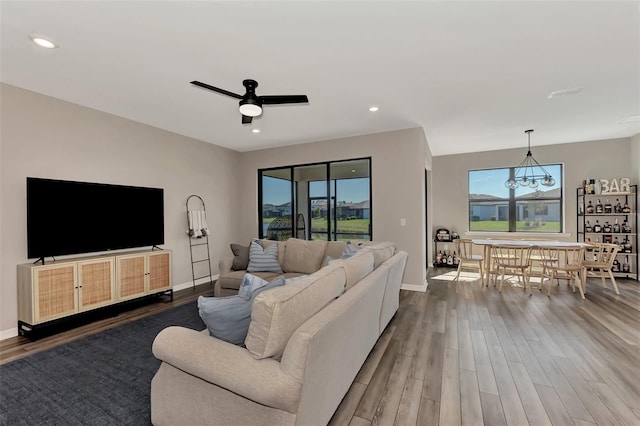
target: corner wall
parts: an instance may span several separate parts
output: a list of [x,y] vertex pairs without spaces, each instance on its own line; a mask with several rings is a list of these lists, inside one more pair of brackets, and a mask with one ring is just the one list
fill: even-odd
[[[412,286],[423,286],[426,278],[425,247],[426,242],[424,170],[426,165],[431,164],[431,155],[422,128],[402,130],[324,141],[242,153],[241,160],[240,205],[239,212],[240,232],[235,242],[244,244],[258,235],[257,195],[258,169],[366,157],[371,157],[372,177],[372,213],[373,239],[377,241],[389,240],[395,242],[400,250],[408,251],[409,256],[403,282]],[[400,226],[400,218],[406,218],[406,226]]]
[[17,292],[16,265],[27,262],[26,209],[26,176],[164,188],[165,240],[163,247],[172,250],[173,266],[172,278],[174,286],[191,282],[192,278],[188,238],[185,233],[187,227],[185,201],[189,194],[199,194],[206,202],[208,225],[212,233],[210,239],[213,275],[217,273],[219,257],[229,255],[228,243],[237,233],[236,196],[239,153],[115,116],[1,83],[0,184],[0,262],[0,339],[17,334]]

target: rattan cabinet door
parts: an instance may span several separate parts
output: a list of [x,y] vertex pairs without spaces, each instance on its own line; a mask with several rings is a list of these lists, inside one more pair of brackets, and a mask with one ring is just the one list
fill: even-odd
[[77,268],[75,263],[65,263],[65,264],[41,266],[35,267],[33,271],[33,277],[34,295],[33,299],[34,305],[34,317],[35,323],[44,322],[76,313],[78,309],[78,303],[76,289]]
[[84,311],[111,304],[115,302],[114,257],[103,258],[78,262],[79,311]]
[[118,292],[118,300],[125,300],[130,299],[145,295],[146,290],[145,282],[146,280],[146,264],[147,254],[134,254],[136,255],[117,256],[116,263],[116,285]]
[[151,293],[171,288],[171,272],[170,268],[171,262],[170,255],[171,253],[167,251],[163,251],[164,252],[149,253],[149,287],[148,291]]

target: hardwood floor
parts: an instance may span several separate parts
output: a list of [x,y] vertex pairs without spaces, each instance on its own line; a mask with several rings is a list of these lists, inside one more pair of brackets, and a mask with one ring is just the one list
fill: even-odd
[[452,270],[435,269],[431,271],[427,293],[401,292],[401,307],[372,352],[331,421],[330,425],[529,425],[640,425],[640,283],[632,280],[618,279],[621,295],[616,295],[611,288],[603,289],[599,280],[588,280],[586,301],[563,283],[553,288],[550,298],[536,289],[530,298],[520,287],[505,287],[500,294],[495,287],[481,288],[479,281],[458,283],[433,278]]
[[[479,281],[458,283],[433,278],[451,270],[430,270],[429,287],[426,293],[402,291],[400,308],[372,351],[331,421],[331,425],[516,425],[640,425],[640,282],[618,279],[621,295],[616,295],[611,288],[603,289],[598,280],[589,280],[587,298],[583,301],[564,284],[553,288],[550,298],[536,290],[530,298],[519,288],[506,286],[500,294],[495,287],[481,288]],[[175,293],[174,301],[149,304],[33,342],[22,337],[0,341],[0,364],[195,300],[200,294],[212,295],[212,286],[199,286],[195,291],[190,289]]]

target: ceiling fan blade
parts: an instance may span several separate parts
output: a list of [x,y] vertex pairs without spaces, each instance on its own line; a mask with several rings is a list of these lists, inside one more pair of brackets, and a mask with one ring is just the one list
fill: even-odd
[[251,124],[252,122],[252,118],[254,117],[243,115],[242,116],[242,124]]
[[241,95],[239,95],[235,93],[222,89],[197,81],[191,81],[190,83],[193,85],[203,88],[229,96],[237,99],[241,99],[244,97]]
[[259,96],[258,100],[262,102],[262,104],[277,104],[300,103],[309,103],[307,95],[268,95],[266,96]]

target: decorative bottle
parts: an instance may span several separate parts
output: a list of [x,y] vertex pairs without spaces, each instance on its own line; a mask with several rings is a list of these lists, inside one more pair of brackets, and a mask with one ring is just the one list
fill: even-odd
[[599,225],[599,220],[596,220],[596,222],[594,226],[593,227],[593,232],[598,233],[602,232],[602,228],[600,224]]
[[594,207],[591,200],[590,199],[586,209],[587,213],[588,214],[593,214],[594,212]]
[[606,221],[603,227],[603,232],[606,233],[610,233],[612,232],[612,228],[608,221]]
[[450,254],[449,255],[447,258],[447,265],[453,265],[453,256],[454,255]]
[[621,204],[619,200],[620,199],[616,199],[616,204],[614,209],[615,213],[622,213],[622,209],[623,209]]
[[630,265],[628,261],[628,256],[625,256],[625,259],[622,266],[622,271],[627,273],[630,272]]
[[599,198],[595,207],[595,213],[598,214],[602,214],[604,211],[603,206]]
[[622,209],[622,213],[630,213],[631,211],[629,204],[626,202],[625,201],[624,207]]
[[620,233],[621,231],[621,227],[618,222],[618,220],[616,217],[615,222],[613,225],[612,232],[615,233]]
[[586,233],[590,233],[593,232],[593,229],[588,220],[587,219],[585,226],[585,231]]
[[626,219],[623,222],[621,229],[623,233],[631,233],[631,227],[628,223]]
[[608,198],[604,206],[604,213],[607,214],[611,214],[613,209],[612,210],[612,206],[609,200]]
[[616,259],[614,259],[612,266],[612,272],[619,272],[620,270],[620,264],[618,260]]

